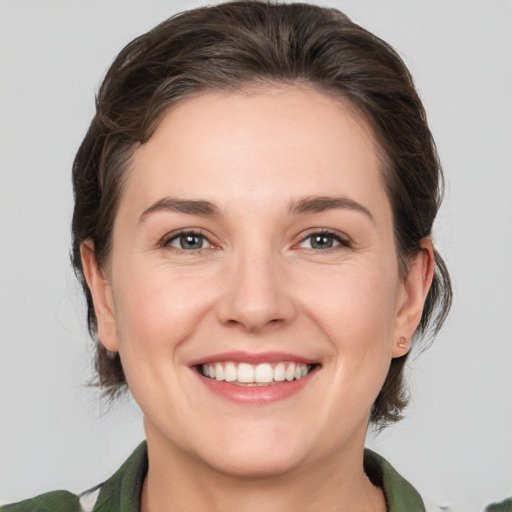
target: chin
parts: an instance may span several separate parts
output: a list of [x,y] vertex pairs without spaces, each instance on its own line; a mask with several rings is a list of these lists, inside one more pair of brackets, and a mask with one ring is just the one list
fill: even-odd
[[286,453],[282,450],[278,449],[270,453],[265,453],[261,450],[249,449],[235,453],[230,449],[229,453],[214,457],[209,465],[217,472],[229,477],[252,480],[259,479],[275,478],[289,474],[302,465],[302,461],[297,453]]
[[196,456],[217,472],[228,476],[251,479],[261,479],[287,474],[304,464],[310,451],[307,441],[309,437],[306,431],[293,432],[289,425],[279,425],[276,421],[269,425],[267,421],[262,421],[257,424],[245,425],[241,422],[237,422],[229,429],[219,432],[218,436],[207,439],[195,447]]

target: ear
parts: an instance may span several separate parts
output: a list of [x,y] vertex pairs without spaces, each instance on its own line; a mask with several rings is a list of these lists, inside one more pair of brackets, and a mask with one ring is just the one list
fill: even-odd
[[92,296],[98,329],[98,338],[107,350],[114,352],[119,351],[117,337],[114,304],[111,285],[107,278],[99,267],[95,256],[94,243],[89,238],[81,244],[80,250],[84,276]]
[[420,250],[409,266],[407,275],[403,284],[404,291],[399,309],[397,313],[395,324],[395,337],[392,354],[392,358],[404,356],[410,349],[412,338],[419,324],[422,314],[425,301],[433,280],[435,263],[433,243],[430,238],[423,238],[420,242]]

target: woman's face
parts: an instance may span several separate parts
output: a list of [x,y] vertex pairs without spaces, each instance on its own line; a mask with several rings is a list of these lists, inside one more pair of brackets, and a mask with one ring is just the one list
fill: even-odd
[[167,451],[183,454],[225,473],[250,475],[273,474],[326,461],[363,445],[370,409],[383,384],[392,358],[407,352],[396,344],[400,336],[410,336],[415,328],[424,294],[424,270],[405,280],[399,276],[390,205],[381,177],[374,139],[368,125],[337,100],[310,90],[283,87],[250,94],[208,94],[182,101],[171,108],[150,140],[135,151],[115,222],[111,258],[103,281],[97,268],[88,271],[99,323],[99,337],[109,350],[119,350],[129,387],[144,413],[148,441]]

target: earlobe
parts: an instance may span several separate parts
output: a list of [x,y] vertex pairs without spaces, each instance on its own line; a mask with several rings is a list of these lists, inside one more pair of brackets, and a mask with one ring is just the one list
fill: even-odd
[[405,297],[397,313],[395,325],[395,338],[392,357],[400,357],[404,355],[410,350],[411,346],[410,342],[419,324],[423,311],[423,307],[427,296],[431,286],[434,274],[434,251],[432,242],[430,238],[423,238],[420,242],[420,250],[410,264],[407,275],[404,282]]
[[116,328],[114,305],[112,295],[111,285],[99,267],[95,256],[94,243],[89,239],[82,242],[80,249],[84,276],[92,296],[97,323],[98,333],[98,338],[108,351],[114,352],[118,352],[118,344]]
[[407,354],[410,350],[411,349],[410,338],[409,338],[405,336],[399,336],[395,343],[395,345],[393,348],[393,358],[400,357],[401,357]]

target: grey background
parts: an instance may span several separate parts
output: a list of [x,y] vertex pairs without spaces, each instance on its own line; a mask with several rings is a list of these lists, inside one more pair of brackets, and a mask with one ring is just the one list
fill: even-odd
[[[107,478],[143,437],[138,407],[126,399],[108,413],[95,391],[84,386],[91,374],[91,346],[85,333],[84,306],[68,261],[71,208],[70,166],[93,113],[93,93],[112,59],[125,43],[176,11],[201,5],[193,1],[133,0],[0,0],[0,504],[61,487],[80,492]],[[450,504],[463,511],[481,510],[483,504],[512,494],[512,205],[512,2],[505,0],[371,0],[324,1],[319,4],[336,6],[399,49],[415,76],[444,165],[448,183],[447,194],[435,231],[436,242],[452,271],[455,287],[455,301],[451,316],[432,348],[412,361],[409,378],[414,398],[403,422],[368,442],[423,492],[441,504]]]

